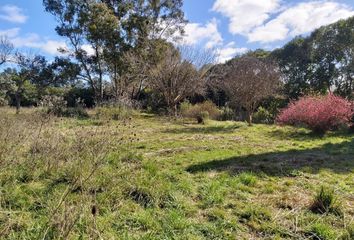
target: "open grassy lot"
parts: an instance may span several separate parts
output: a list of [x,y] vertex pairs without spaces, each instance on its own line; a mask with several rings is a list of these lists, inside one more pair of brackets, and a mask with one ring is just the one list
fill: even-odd
[[[34,110],[25,110],[17,116],[13,110],[0,108],[0,239],[354,239],[354,136],[343,133],[329,133],[322,137],[313,135],[304,129],[263,125],[248,127],[245,123],[208,121],[205,125],[198,125],[186,120],[176,120],[145,114],[138,114],[130,119],[119,121],[90,118],[86,119],[60,118],[43,116]],[[323,186],[334,198],[327,211],[320,211],[316,206],[315,197]]]

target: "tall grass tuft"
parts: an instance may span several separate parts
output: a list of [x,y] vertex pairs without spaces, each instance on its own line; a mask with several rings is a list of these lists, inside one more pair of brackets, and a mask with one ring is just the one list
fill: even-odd
[[318,214],[323,214],[332,213],[336,215],[340,216],[342,215],[342,211],[339,203],[337,197],[336,197],[333,189],[330,189],[322,186],[316,195],[310,208],[311,211]]

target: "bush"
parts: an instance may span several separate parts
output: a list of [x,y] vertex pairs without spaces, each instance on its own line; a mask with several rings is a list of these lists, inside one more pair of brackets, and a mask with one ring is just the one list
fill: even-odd
[[85,118],[89,117],[88,113],[85,111],[84,106],[80,100],[80,99],[76,102],[76,107],[72,107],[68,108],[67,103],[62,96],[44,96],[40,103],[41,106],[45,108],[46,113],[56,115],[54,116],[61,117],[70,117]]
[[253,116],[253,121],[256,123],[269,124],[273,123],[273,117],[271,113],[266,109],[262,107],[259,107],[257,111]]
[[57,96],[52,96],[46,95],[48,96],[44,96],[40,102],[40,106],[44,107],[46,111],[48,114],[52,114],[56,116],[62,116],[66,108],[66,104],[67,104],[63,97]]
[[2,96],[0,92],[0,107],[5,106],[9,105],[8,104],[8,102],[5,96]]
[[100,107],[96,107],[96,117],[100,119],[118,120],[122,120],[127,119],[131,117],[133,113],[133,108],[130,106],[121,102],[114,102],[110,103],[106,103],[102,104],[101,105]]
[[69,107],[75,107],[76,105],[77,100],[80,99],[84,103],[87,108],[91,108],[94,107],[95,103],[94,102],[94,94],[92,89],[74,87],[65,93],[64,98],[66,100],[68,108]]
[[198,123],[203,123],[206,119],[210,118],[215,120],[219,118],[221,112],[217,107],[215,104],[210,101],[209,101],[204,102],[199,104],[193,105],[192,106],[189,102],[185,102],[181,104],[180,108],[181,114],[183,117],[192,118],[196,119]]
[[234,120],[235,118],[235,111],[229,107],[223,107],[221,110],[218,120],[223,121]]
[[317,133],[324,133],[329,130],[334,130],[343,125],[349,125],[351,118],[353,114],[353,110],[350,102],[340,97],[329,94],[329,95],[317,97],[305,97],[295,102],[290,103],[288,107],[280,112],[277,118],[277,122],[280,124],[291,125],[305,125],[313,131]]

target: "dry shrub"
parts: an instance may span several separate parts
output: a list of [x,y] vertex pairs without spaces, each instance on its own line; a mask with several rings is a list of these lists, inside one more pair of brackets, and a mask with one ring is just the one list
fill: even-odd
[[210,118],[211,119],[217,120],[221,114],[221,112],[218,108],[213,102],[209,101],[205,101],[205,102],[193,105],[188,102],[185,102],[181,104],[181,114],[183,117],[192,118],[196,119],[198,123],[203,123],[206,119]]

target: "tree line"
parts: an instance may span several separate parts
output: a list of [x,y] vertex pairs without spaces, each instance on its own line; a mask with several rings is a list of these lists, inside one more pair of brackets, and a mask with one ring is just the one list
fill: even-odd
[[44,9],[53,15],[57,22],[56,33],[67,40],[67,47],[60,49],[61,55],[50,62],[43,56],[21,53],[15,50],[9,40],[4,35],[0,40],[0,64],[13,63],[16,67],[4,69],[0,75],[0,103],[8,102],[19,110],[21,106],[36,106],[45,95],[57,95],[64,96],[69,104],[74,106],[77,99],[82,99],[89,108],[109,101],[116,102],[134,101],[144,108],[154,111],[163,111],[177,115],[179,106],[185,99],[195,103],[208,99],[220,106],[229,106],[236,110],[245,111],[247,120],[251,124],[253,113],[261,106],[275,111],[291,100],[310,94],[321,94],[332,92],[352,100],[354,96],[354,17],[318,29],[306,37],[298,36],[281,48],[270,51],[260,49],[238,56],[222,64],[215,64],[216,56],[210,51],[171,44],[184,35],[184,27],[187,22],[182,9],[183,0],[116,1],[98,0],[93,1],[79,0],[43,0]]

